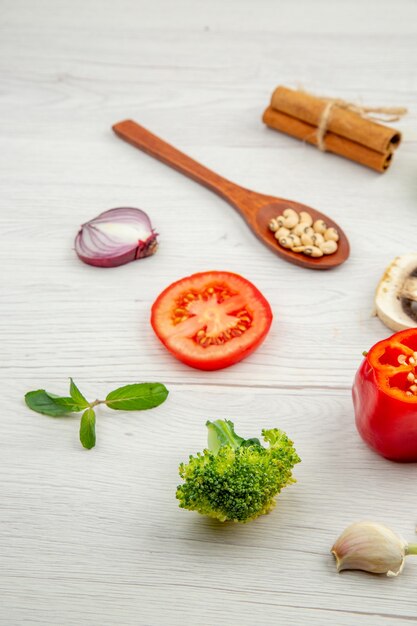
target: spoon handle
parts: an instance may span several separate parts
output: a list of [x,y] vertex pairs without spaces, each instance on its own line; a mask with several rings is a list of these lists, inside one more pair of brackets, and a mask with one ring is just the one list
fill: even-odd
[[234,198],[237,191],[242,191],[242,188],[212,171],[175,148],[132,120],[126,120],[116,124],[112,127],[115,133],[120,137],[134,146],[170,166],[213,191],[235,206]]

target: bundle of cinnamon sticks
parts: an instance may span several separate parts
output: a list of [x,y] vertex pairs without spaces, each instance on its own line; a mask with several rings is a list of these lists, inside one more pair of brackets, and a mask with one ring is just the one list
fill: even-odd
[[[384,172],[390,165],[394,151],[400,145],[401,135],[399,131],[373,121],[361,113],[365,110],[340,100],[323,99],[301,91],[293,90],[280,86],[273,93],[270,105],[263,114],[263,122],[270,127],[317,146],[321,149],[343,156],[380,172]],[[399,112],[395,109],[379,109],[380,112]]]

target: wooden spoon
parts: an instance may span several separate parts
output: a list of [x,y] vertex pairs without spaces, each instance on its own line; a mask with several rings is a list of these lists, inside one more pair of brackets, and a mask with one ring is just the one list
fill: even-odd
[[[232,205],[241,215],[255,234],[273,253],[290,262],[303,267],[315,269],[330,269],[343,263],[349,257],[349,245],[347,237],[336,223],[320,212],[297,202],[258,193],[241,187],[210,170],[151,133],[143,127],[131,120],[125,120],[114,125],[113,130],[121,138],[138,148],[207,187],[219,195]],[[283,212],[287,208],[294,208],[297,212],[306,211],[312,216],[313,220],[323,219],[329,227],[336,228],[340,236],[337,252],[317,258],[308,257],[301,253],[296,253],[279,245],[268,226],[270,220]]]

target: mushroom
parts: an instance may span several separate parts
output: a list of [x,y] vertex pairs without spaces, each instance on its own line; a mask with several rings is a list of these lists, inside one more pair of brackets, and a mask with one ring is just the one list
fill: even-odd
[[402,256],[396,257],[385,271],[378,285],[375,297],[376,314],[387,327],[395,331],[401,330],[417,326],[417,253],[411,253]]

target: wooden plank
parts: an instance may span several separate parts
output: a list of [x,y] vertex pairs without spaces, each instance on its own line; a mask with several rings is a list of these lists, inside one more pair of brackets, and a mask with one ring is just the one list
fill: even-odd
[[[248,626],[275,623],[285,625],[395,626],[415,622],[416,563],[410,558],[400,578],[389,579],[348,572],[338,576],[329,549],[340,531],[352,521],[367,518],[382,521],[413,542],[417,499],[412,487],[416,467],[389,463],[367,449],[355,431],[350,389],[363,350],[391,333],[372,314],[374,289],[385,267],[395,255],[414,250],[417,221],[414,190],[417,130],[414,112],[399,124],[405,138],[391,169],[382,176],[264,128],[260,120],[273,88],[280,82],[371,104],[414,106],[416,98],[417,8],[414,2],[304,0],[207,2],[122,0],[61,1],[2,0],[0,23],[0,161],[1,375],[3,402],[0,424],[0,625],[131,626]],[[149,310],[156,296],[170,282],[191,272],[215,268],[238,272],[253,281],[270,301],[275,317],[269,337],[254,355],[230,369],[214,372],[192,370],[175,361],[156,340],[149,325]],[[303,270],[278,260],[259,244],[236,213],[213,194],[117,140],[110,125],[129,116],[228,178],[257,191],[299,200],[332,216],[349,234],[353,256],[342,268],[324,274]],[[294,469],[298,482],[282,492],[274,512],[248,525],[218,524],[177,507],[178,463],[205,446],[205,420],[220,417],[233,419],[244,436],[257,436],[263,427],[280,426],[292,436],[303,462]],[[152,411],[132,414],[97,410],[97,447],[88,453],[79,446],[77,417],[56,420],[30,412],[23,403],[24,392],[41,387],[65,393],[71,375],[90,398],[101,397],[118,385],[141,380],[161,380],[171,389],[167,403]],[[161,237],[156,256],[111,271],[88,267],[78,261],[71,246],[79,225],[105,209],[123,205],[146,209]]]

